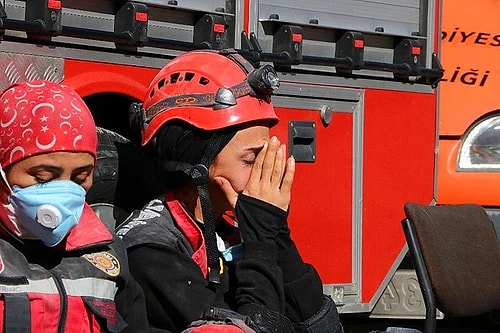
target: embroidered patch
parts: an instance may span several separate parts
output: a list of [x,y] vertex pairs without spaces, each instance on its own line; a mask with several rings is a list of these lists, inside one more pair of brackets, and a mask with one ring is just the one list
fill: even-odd
[[120,271],[120,264],[117,258],[111,254],[107,252],[100,252],[98,253],[86,254],[82,256],[87,260],[93,265],[105,273],[109,275],[114,277],[119,275]]

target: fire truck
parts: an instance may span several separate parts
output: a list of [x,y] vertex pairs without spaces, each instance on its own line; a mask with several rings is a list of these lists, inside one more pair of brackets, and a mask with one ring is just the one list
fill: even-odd
[[440,0],[308,0],[152,0],[148,1],[4,0],[0,6],[0,89],[16,81],[45,78],[74,87],[90,107],[99,128],[100,144],[94,185],[86,198],[103,218],[117,223],[159,190],[149,171],[150,164],[139,146],[140,134],[130,126],[129,107],[132,102],[141,101],[152,78],[174,56],[190,50],[232,48],[255,64],[272,63],[280,75],[281,86],[272,98],[281,122],[271,130],[284,142],[297,163],[289,223],[295,240],[304,258],[316,267],[324,283],[324,292],[333,297],[340,313],[394,318],[424,316],[424,308],[415,274],[401,266],[408,254],[401,223],[404,202],[432,203],[434,198],[437,124],[437,86],[444,73],[438,57],[440,26]]
[[500,118],[500,105],[497,99],[497,88],[500,83],[500,67],[497,60],[497,53],[500,46],[500,31],[497,21],[500,5],[499,1],[489,0],[478,1],[471,7],[469,2],[462,0],[455,1],[443,0],[443,9],[441,53],[442,64],[447,70],[440,85],[439,128],[439,147],[436,198],[438,204],[449,204],[471,202],[484,205],[500,236],[500,200],[497,189],[500,175],[500,158],[499,154],[500,140],[499,126]]

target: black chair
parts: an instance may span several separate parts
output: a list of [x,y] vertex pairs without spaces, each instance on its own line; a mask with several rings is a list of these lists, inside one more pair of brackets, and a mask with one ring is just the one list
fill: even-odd
[[437,206],[422,205],[410,202],[405,204],[404,209],[406,217],[402,222],[403,229],[414,264],[426,307],[426,315],[424,329],[424,333],[432,333],[436,331],[436,309],[440,310],[445,316],[454,317],[464,317],[481,315],[500,308],[500,244],[497,239],[493,225],[484,209],[480,206],[475,204],[468,204]]

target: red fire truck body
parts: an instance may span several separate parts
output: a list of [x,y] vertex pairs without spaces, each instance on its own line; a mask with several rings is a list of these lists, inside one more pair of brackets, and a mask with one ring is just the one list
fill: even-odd
[[[159,69],[175,55],[197,47],[233,48],[253,61],[274,63],[280,75],[281,86],[272,99],[281,122],[273,130],[286,144],[290,154],[296,157],[297,169],[289,223],[294,237],[305,259],[315,265],[323,279],[325,292],[334,298],[341,313],[361,313],[389,317],[411,317],[424,314],[416,278],[412,272],[398,270],[407,250],[400,222],[403,217],[403,204],[409,200],[429,204],[434,198],[436,132],[436,85],[442,74],[437,57],[436,37],[439,33],[439,2],[415,0],[381,1],[322,0],[296,1],[275,0],[143,1],[7,1],[3,5],[0,49],[1,89],[14,81],[44,77],[73,86],[89,104],[98,126],[112,130],[137,143],[137,134],[130,129],[128,107],[132,101],[141,101],[150,81]],[[119,207],[127,211],[133,207]]]

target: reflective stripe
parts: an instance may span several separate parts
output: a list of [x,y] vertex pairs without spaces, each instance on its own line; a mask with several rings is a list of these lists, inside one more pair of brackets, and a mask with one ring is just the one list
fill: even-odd
[[68,295],[69,296],[91,296],[96,298],[103,299],[114,300],[117,289],[118,289],[115,282],[108,280],[101,279],[95,278],[84,278],[75,280],[64,279],[62,280]]
[[51,277],[50,279],[38,280],[28,280],[28,284],[24,285],[12,285],[0,284],[0,293],[8,294],[9,293],[26,293],[31,292],[35,293],[52,294],[58,294],[58,290],[55,283]]
[[[83,278],[74,280],[66,279],[62,279],[64,285],[67,292],[68,296],[89,296],[102,299],[114,300],[117,289],[116,283],[112,281],[96,278]],[[40,280],[28,280],[29,284],[27,285],[12,285],[0,284],[0,293],[6,294],[19,293],[29,293],[52,294],[59,294],[54,280],[51,277],[50,279]]]

